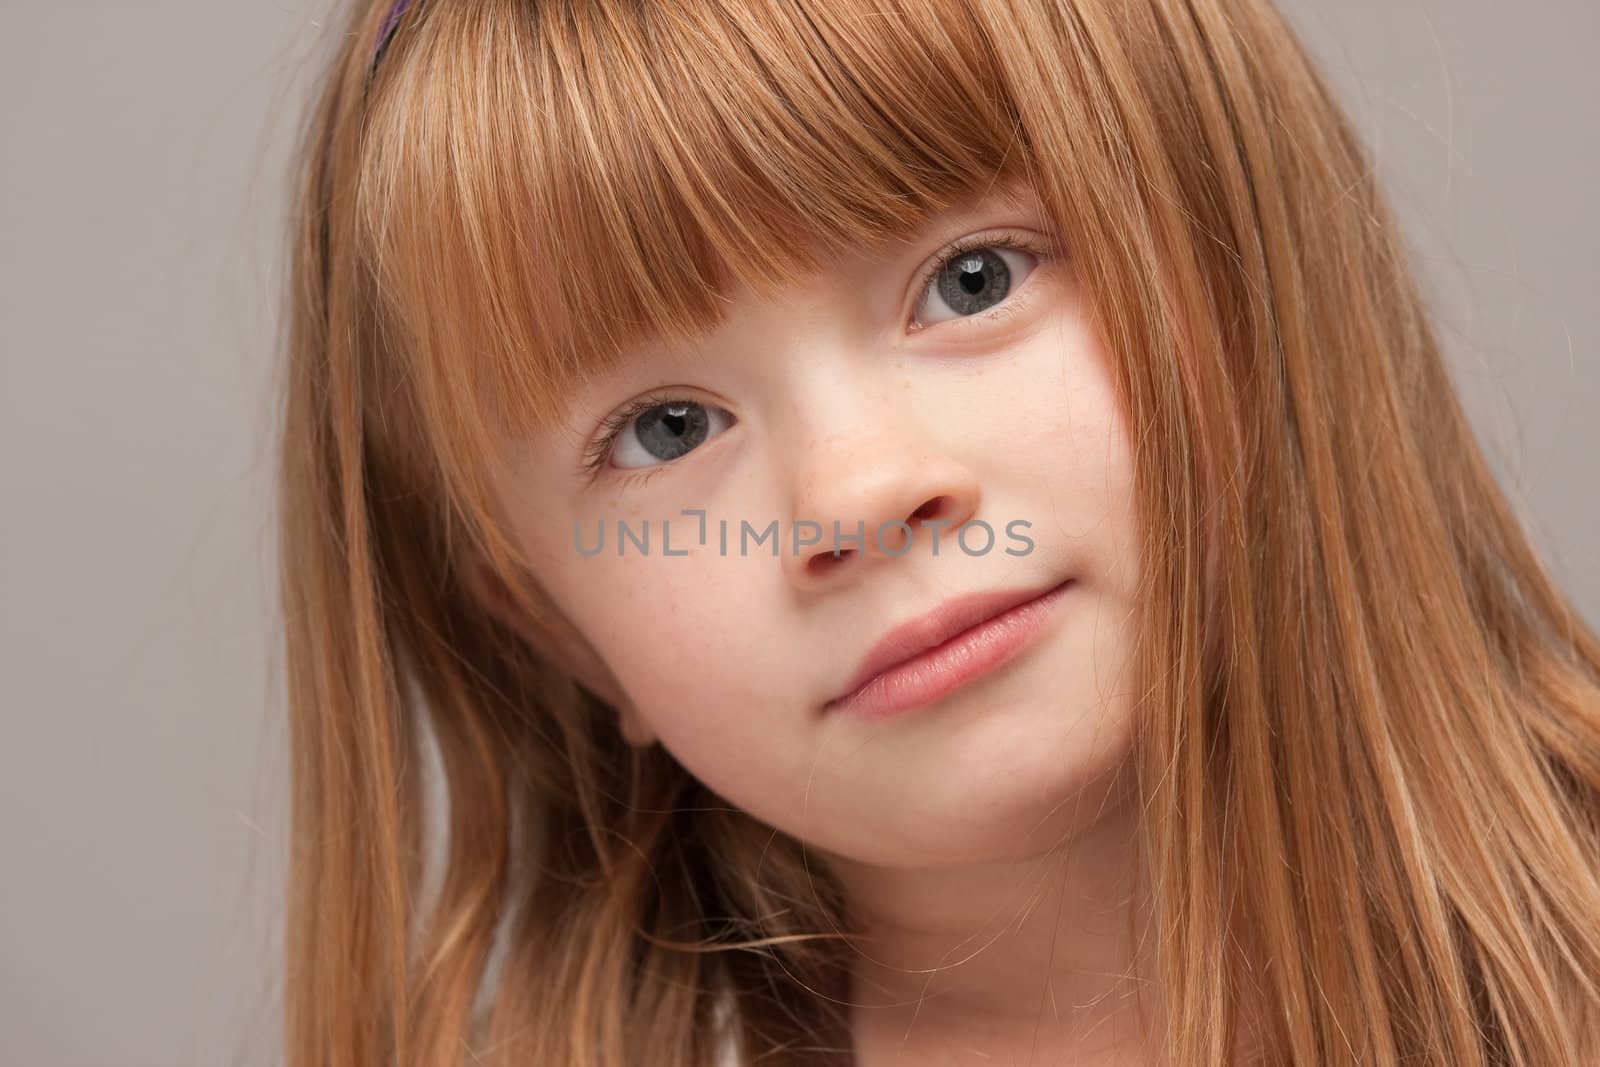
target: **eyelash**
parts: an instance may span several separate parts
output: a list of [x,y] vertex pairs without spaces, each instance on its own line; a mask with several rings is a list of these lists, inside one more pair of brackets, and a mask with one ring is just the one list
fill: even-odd
[[[991,235],[980,233],[962,237],[941,248],[916,279],[914,312],[933,280],[949,262],[967,253],[981,249],[1008,249],[1026,252],[1037,257],[1041,266],[1055,256],[1053,250],[1041,241],[1018,234]],[[584,454],[580,470],[591,480],[599,476],[619,435],[635,417],[660,404],[691,399],[675,393],[654,393],[636,398],[602,420],[599,434]],[[617,479],[622,486],[641,486],[655,474],[672,466],[671,461],[645,468],[639,472],[619,475]],[[982,319],[1008,314],[1009,300],[998,309],[969,318]],[[932,327],[919,325],[915,333]]]
[[[646,394],[631,401],[603,420],[597,438],[585,452],[581,469],[586,476],[592,478],[598,475],[608,459],[618,436],[635,417],[656,406],[675,401],[691,400],[690,398],[670,393]],[[653,474],[668,467],[671,463],[661,463],[645,469],[638,473],[620,475],[619,480],[626,485],[642,484]]]

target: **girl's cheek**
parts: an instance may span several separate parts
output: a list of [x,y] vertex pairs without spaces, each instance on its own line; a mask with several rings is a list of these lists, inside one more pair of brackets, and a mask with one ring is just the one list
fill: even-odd
[[742,620],[745,633],[758,632],[748,608],[733,606],[739,603],[717,580],[711,560],[698,557],[641,560],[604,597],[606,608],[596,622],[621,673],[643,687],[666,683],[682,689],[702,689],[721,672],[725,674],[737,664],[736,620]]

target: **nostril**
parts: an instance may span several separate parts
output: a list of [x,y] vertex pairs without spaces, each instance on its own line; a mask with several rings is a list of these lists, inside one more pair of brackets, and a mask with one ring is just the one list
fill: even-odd
[[836,553],[831,550],[816,553],[807,563],[807,569],[819,575],[824,573],[836,565],[843,562],[855,553],[855,549],[841,549]]
[[928,500],[911,514],[910,519],[915,520],[928,520],[942,510],[945,497],[940,496]]

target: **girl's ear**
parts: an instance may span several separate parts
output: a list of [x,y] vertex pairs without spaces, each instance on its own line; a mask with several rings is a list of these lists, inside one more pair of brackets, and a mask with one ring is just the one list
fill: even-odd
[[534,618],[518,608],[503,582],[484,561],[475,558],[466,568],[465,579],[470,594],[493,616],[519,633],[538,650],[569,671],[580,685],[618,712],[620,729],[626,741],[638,747],[647,747],[656,741],[655,733],[641,717],[604,661],[566,616],[547,596],[539,596],[544,608],[539,618]]

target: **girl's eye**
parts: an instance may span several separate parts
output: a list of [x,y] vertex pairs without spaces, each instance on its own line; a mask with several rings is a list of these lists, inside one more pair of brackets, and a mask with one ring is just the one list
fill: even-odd
[[619,412],[596,448],[595,467],[603,465],[608,457],[612,465],[626,469],[644,468],[673,461],[698,447],[711,437],[732,425],[733,417],[723,409],[686,399],[644,400]]
[[922,329],[951,319],[977,316],[1006,301],[1042,258],[1042,253],[1034,250],[1018,237],[982,238],[960,241],[955,248],[945,253],[922,280],[923,290],[913,315],[915,325]]

